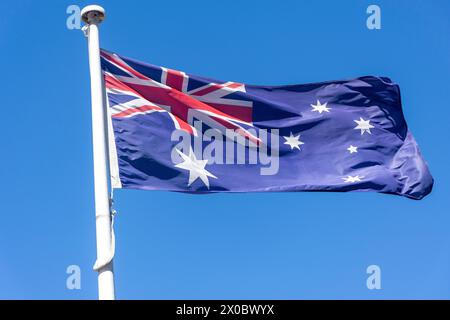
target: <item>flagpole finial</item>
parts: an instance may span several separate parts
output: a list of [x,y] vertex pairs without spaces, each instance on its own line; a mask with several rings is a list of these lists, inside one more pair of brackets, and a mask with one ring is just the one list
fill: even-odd
[[84,22],[89,25],[90,24],[100,24],[105,18],[105,9],[98,5],[88,5],[81,10],[81,17]]

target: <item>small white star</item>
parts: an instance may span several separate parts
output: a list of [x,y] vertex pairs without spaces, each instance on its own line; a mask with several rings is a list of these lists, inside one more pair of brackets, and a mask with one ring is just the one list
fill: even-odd
[[349,174],[349,176],[342,178],[346,183],[351,183],[360,182],[363,177],[364,176],[358,176],[360,175],[354,176],[350,176]]
[[284,136],[283,138],[287,141],[283,143],[286,144],[290,146],[292,151],[295,148],[299,150],[300,150],[300,148],[299,146],[304,144],[304,142],[300,141],[300,134],[299,134],[295,136],[291,132],[289,137]]
[[358,147],[356,147],[352,145],[351,145],[346,149],[351,153],[349,154],[357,153],[358,151]]
[[358,125],[353,129],[360,129],[361,131],[361,135],[362,135],[366,132],[368,132],[370,135],[371,133],[370,129],[375,127],[374,126],[370,124],[370,120],[364,120],[364,119],[360,117],[360,120],[354,120],[354,123],[355,121]]
[[205,169],[206,163],[207,165],[208,160],[198,160],[195,155],[191,147],[190,146],[189,155],[187,155],[176,149],[177,153],[181,156],[184,161],[174,166],[189,171],[189,180],[188,187],[196,180],[197,180],[199,177],[209,190],[209,181],[208,177],[218,178],[212,174]]
[[322,105],[318,99],[316,105],[312,104],[311,103],[311,107],[314,109],[311,111],[316,112],[316,111],[319,112],[321,114],[323,112],[330,112],[331,108],[327,108],[327,103],[326,103]]

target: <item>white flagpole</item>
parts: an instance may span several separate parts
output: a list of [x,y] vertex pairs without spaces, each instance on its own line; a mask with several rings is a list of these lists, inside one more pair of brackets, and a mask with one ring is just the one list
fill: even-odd
[[109,201],[108,176],[109,170],[107,140],[108,136],[107,115],[104,98],[104,88],[101,70],[100,59],[99,34],[98,25],[105,19],[105,12],[102,7],[95,5],[91,5],[82,9],[81,13],[82,19],[86,24],[86,28],[88,40],[90,74],[91,82],[92,123],[93,145],[94,171],[95,205],[96,221],[97,262],[94,267],[98,272],[98,291],[100,300],[111,300],[115,299],[113,265],[112,261],[113,253],[110,200]]

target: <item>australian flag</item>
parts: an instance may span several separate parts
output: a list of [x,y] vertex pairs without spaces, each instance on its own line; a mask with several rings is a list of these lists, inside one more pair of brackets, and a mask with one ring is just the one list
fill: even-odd
[[110,165],[113,187],[154,190],[165,190],[195,193],[222,192],[305,191],[372,191],[401,195],[415,199],[421,199],[432,191],[433,179],[405,120],[402,109],[399,87],[388,78],[368,76],[350,80],[279,86],[260,86],[214,80],[133,60],[105,50],[100,51],[108,106]]

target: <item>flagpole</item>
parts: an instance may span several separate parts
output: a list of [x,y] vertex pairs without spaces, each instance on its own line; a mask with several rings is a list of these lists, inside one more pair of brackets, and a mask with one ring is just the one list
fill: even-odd
[[97,259],[94,269],[98,271],[98,298],[101,300],[115,300],[113,265],[112,260],[113,254],[111,217],[111,213],[108,184],[108,154],[107,141],[108,133],[107,118],[104,97],[104,89],[100,61],[99,33],[98,27],[105,17],[105,11],[102,7],[95,5],[90,5],[82,9],[81,14],[82,19],[86,24],[85,30],[88,40],[89,60],[91,84],[92,124],[93,148],[95,203],[96,225]]

